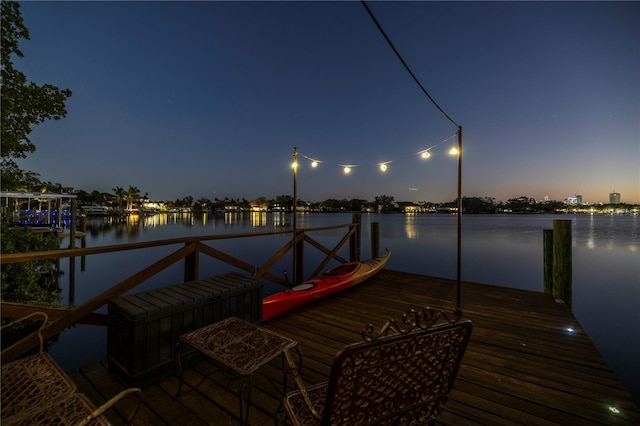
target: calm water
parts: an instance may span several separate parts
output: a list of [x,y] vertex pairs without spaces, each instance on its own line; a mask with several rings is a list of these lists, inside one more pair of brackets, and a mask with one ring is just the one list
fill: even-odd
[[[572,220],[573,258],[573,312],[607,362],[640,405],[640,371],[637,367],[640,352],[640,216],[471,215],[463,217],[462,280],[536,291],[543,291],[542,237],[544,229],[552,229],[554,219]],[[391,215],[363,214],[362,259],[370,257],[369,232],[371,222],[380,222],[381,249],[388,248],[394,252],[386,268],[426,275],[456,279],[456,217],[444,215]],[[188,236],[260,231],[290,227],[290,216],[259,214],[194,217],[190,215],[158,215],[146,218],[135,225],[112,224],[101,218],[90,220],[87,247]],[[86,257],[84,265],[76,258],[74,290],[69,289],[69,260],[63,261],[62,287],[66,303],[80,304],[175,250],[175,246]],[[97,327],[77,325],[62,334],[49,353],[68,370],[106,358],[106,329]],[[256,239],[215,242],[215,247],[259,266],[288,241],[289,236],[268,236]],[[351,214],[314,214],[298,216],[298,228],[351,223]],[[178,263],[133,291],[137,292],[182,282],[182,263]],[[206,256],[201,256],[201,277],[219,274],[235,269]],[[308,259],[306,275],[310,274],[323,256],[308,244],[304,255]],[[334,246],[345,230],[311,235],[328,246]],[[276,274],[284,270],[292,274],[290,256],[270,270]],[[267,283],[265,294],[277,291],[276,284]]]

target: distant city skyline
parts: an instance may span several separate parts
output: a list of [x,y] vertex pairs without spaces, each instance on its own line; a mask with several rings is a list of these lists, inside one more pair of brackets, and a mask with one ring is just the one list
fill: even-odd
[[[619,192],[612,192],[608,194],[608,200],[593,202],[585,201],[580,193],[579,194],[559,199],[554,199],[547,195],[541,198],[535,197],[528,194],[522,194],[504,199],[498,199],[489,195],[477,198],[492,198],[497,203],[504,203],[510,200],[525,197],[536,202],[563,202],[570,205],[574,204],[581,205],[616,204],[623,204],[640,205],[640,203],[636,203],[626,202]],[[273,197],[268,197],[263,195],[249,198],[245,196],[241,195],[233,197],[227,196],[215,196],[211,197],[207,196],[194,197],[188,194],[182,195],[167,199],[154,198],[142,188],[138,188],[141,198],[146,196],[150,201],[167,202],[182,200],[187,197],[192,197],[194,201],[201,199],[207,199],[212,201],[229,199],[236,200],[245,200],[250,201],[262,198],[269,200],[274,200],[281,196],[293,196],[284,192]],[[396,202],[411,202],[418,203],[422,202],[435,203],[446,203],[455,202],[456,198],[442,201],[399,199],[394,194],[377,194],[369,199],[357,196],[349,198],[346,200],[358,199],[372,202],[376,196],[392,196]],[[316,203],[325,201],[331,199],[343,200],[345,197],[330,197],[323,199],[299,198],[300,201]],[[107,194],[114,195],[113,190],[99,191]],[[80,189],[89,193],[96,190],[80,188]],[[468,197],[463,194],[463,198]],[[126,191],[128,188],[122,188]]]
[[[31,80],[73,90],[66,118],[37,125],[30,137],[38,150],[17,163],[48,181],[89,191],[135,186],[156,200],[172,200],[190,195],[196,198],[271,198],[292,192],[291,154],[294,146],[305,156],[322,161],[314,170],[301,158],[298,186],[300,200],[371,198],[385,193],[400,201],[448,202],[456,199],[456,158],[447,155],[456,129],[426,98],[390,49],[360,2],[22,2],[22,14],[32,40],[20,43],[25,58],[14,58],[14,65]],[[640,2],[377,2],[367,3],[417,78],[450,116],[463,127],[463,197],[493,197],[500,202],[521,196],[561,201],[581,194],[585,203],[608,203],[610,192],[619,192],[623,203],[640,204],[640,102],[637,89],[640,85]],[[431,158],[424,160],[416,153],[433,146]],[[350,174],[343,173],[342,165],[354,165]],[[388,170],[382,173],[377,165],[387,162]]]

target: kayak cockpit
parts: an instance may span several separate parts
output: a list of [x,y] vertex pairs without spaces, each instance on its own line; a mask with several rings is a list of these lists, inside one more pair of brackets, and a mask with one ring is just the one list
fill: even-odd
[[314,288],[316,285],[316,283],[314,282],[306,282],[296,286],[291,289],[293,291],[307,291]]
[[344,263],[346,264],[339,265],[326,271],[321,275],[325,276],[344,276],[353,273],[360,265],[360,263],[356,262]]

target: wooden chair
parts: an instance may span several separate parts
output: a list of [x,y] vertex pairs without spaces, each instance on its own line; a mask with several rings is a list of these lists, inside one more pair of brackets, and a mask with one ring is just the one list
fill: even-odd
[[137,411],[141,401],[141,389],[131,388],[120,393],[98,408],[84,395],[76,392],[76,386],[68,376],[43,349],[43,337],[41,331],[49,318],[44,312],[34,312],[0,328],[5,329],[31,318],[42,316],[43,322],[37,332],[40,342],[38,353],[13,361],[1,367],[1,402],[0,417],[3,425],[72,424],[76,425],[95,424],[110,424],[101,417],[104,412],[125,396],[134,393],[138,395],[138,405],[129,418],[129,423]]
[[[337,354],[334,360],[328,382],[306,387],[296,373],[293,363],[288,361],[299,389],[286,395],[283,404],[292,425],[351,425],[433,424],[441,411],[454,382],[472,330],[472,321],[449,321],[445,315],[427,308],[420,312],[412,310],[403,316],[404,328],[392,320],[388,321],[378,334],[373,333],[373,326],[369,325],[363,330],[364,341],[347,346]],[[445,324],[434,324],[441,319],[447,320]]]

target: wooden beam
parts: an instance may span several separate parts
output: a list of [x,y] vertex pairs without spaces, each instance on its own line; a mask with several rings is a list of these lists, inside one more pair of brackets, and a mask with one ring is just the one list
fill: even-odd
[[338,251],[346,242],[350,241],[350,237],[355,233],[355,228],[350,228],[349,232],[346,234],[336,246],[326,257],[323,261],[318,267],[311,275],[313,277],[321,273],[330,261],[332,259],[336,256]]
[[265,271],[261,274],[258,274],[255,266],[236,258],[205,244],[200,244],[199,249],[201,253],[205,254],[248,272],[254,276],[263,277],[283,285],[287,286],[286,281]]

